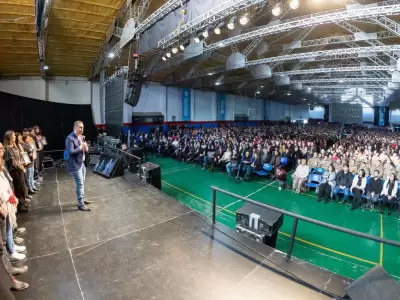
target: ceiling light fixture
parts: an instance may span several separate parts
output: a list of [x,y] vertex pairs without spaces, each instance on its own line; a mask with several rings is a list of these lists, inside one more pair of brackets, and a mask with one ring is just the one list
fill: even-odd
[[229,28],[227,29],[233,30],[235,27],[237,23],[237,19],[236,16],[233,16],[230,20],[227,26]]
[[171,53],[169,52],[166,53],[167,58],[170,58],[171,57]]
[[49,67],[47,65],[43,65],[43,70],[45,71],[49,70]]
[[179,47],[181,51],[184,51],[185,49],[185,47],[182,43]]
[[194,38],[194,42],[197,44],[198,44],[202,41],[203,37],[203,36],[201,33],[199,34]]
[[245,25],[247,25],[250,19],[249,16],[249,15],[247,12],[241,16],[239,20],[239,23],[244,26]]
[[202,33],[202,34],[204,38],[208,38],[209,36],[208,28],[206,28]]
[[224,24],[222,21],[221,23],[217,25],[214,29],[214,33],[217,35],[221,34],[221,29],[223,28]]
[[277,17],[281,15],[282,11],[282,5],[279,1],[278,4],[277,2],[272,10],[272,14]]
[[162,60],[165,61],[168,59],[164,56],[162,56]]
[[178,48],[174,47],[172,49],[172,53],[175,54],[178,52]]
[[114,58],[115,56],[116,55],[112,52],[111,52],[109,53],[108,54],[108,58]]
[[299,6],[299,0],[291,0],[289,4],[290,8],[293,9],[297,9]]
[[289,92],[288,91],[287,96],[291,96],[291,93]]

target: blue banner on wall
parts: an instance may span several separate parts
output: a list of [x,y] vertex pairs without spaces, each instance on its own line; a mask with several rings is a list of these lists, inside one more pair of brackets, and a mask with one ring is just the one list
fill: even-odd
[[226,110],[226,101],[225,94],[223,93],[217,93],[217,98],[218,116],[218,120],[225,120]]
[[183,88],[182,89],[182,121],[190,121],[191,119],[191,89]]

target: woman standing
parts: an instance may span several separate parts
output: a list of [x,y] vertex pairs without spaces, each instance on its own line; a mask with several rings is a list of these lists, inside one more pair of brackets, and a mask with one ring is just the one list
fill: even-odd
[[14,190],[16,196],[19,200],[22,210],[26,209],[30,202],[30,196],[28,196],[28,190],[25,181],[25,177],[24,173],[26,172],[23,164],[21,160],[21,156],[18,148],[16,144],[16,136],[14,131],[8,131],[5,133],[4,140],[5,155],[4,158],[5,166],[13,180]]
[[335,180],[336,176],[336,174],[334,166],[332,165],[333,164],[329,165],[328,170],[322,174],[322,180],[317,189],[318,197],[318,198],[317,202],[321,202],[323,198],[325,200],[324,203],[327,204],[332,195],[332,191],[336,184]]
[[26,173],[25,172],[26,178],[26,179],[30,195],[31,194],[36,194],[38,190],[35,185],[34,178],[34,159],[33,161],[34,154],[34,150],[31,143],[31,138],[28,133],[24,133],[21,137],[21,135],[17,136],[17,140],[19,145],[24,149],[22,150],[26,152],[30,160],[30,162],[29,163],[25,165]]
[[366,178],[365,176],[366,174],[364,169],[360,169],[358,173],[358,176],[354,176],[352,184],[350,191],[354,194],[353,197],[353,201],[351,210],[355,209],[360,205],[361,201],[361,197],[364,192],[365,192],[366,184]]

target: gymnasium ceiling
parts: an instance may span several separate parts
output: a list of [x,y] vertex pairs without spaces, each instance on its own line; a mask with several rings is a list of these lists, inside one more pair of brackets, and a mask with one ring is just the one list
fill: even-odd
[[[133,9],[126,9],[126,0],[47,0],[50,4],[49,16],[47,24],[47,41],[45,55],[45,63],[49,68],[45,76],[77,76],[92,77],[92,71],[99,53],[107,54],[113,46],[119,42],[118,34],[112,35],[110,29],[112,25],[122,29]],[[172,62],[173,60],[165,62],[160,59],[171,48],[146,51],[141,57],[147,80],[177,86],[189,86],[206,90],[226,91],[239,94],[254,95],[259,92],[258,96],[270,99],[276,98],[289,103],[300,103],[304,99],[311,101],[321,97],[316,92],[310,95],[292,90],[290,85],[277,86],[274,82],[274,77],[255,80],[251,78],[251,68],[246,68],[203,75],[199,86],[199,78],[188,76],[186,80],[178,81],[176,79],[189,74],[191,69],[200,74],[214,68],[224,67],[226,58],[236,51],[243,52],[253,40],[246,40],[235,45],[216,49],[211,58],[199,60],[193,59]],[[43,75],[39,61],[38,46],[36,35],[35,0],[0,0],[0,76],[28,76]],[[246,57],[247,61],[280,56],[287,45],[303,37],[303,42],[332,37],[353,36],[351,32],[334,22],[327,24],[319,24],[313,27],[297,28],[286,32],[263,36],[262,41],[269,44],[269,50],[259,55],[254,50]],[[336,9],[345,9],[345,4],[355,4],[354,0],[337,0],[333,1],[313,0],[299,0],[299,9],[285,8],[280,16],[274,19],[285,22],[291,19],[317,13],[332,11]],[[351,25],[366,33],[382,32],[384,37],[376,39],[381,46],[400,45],[400,25],[393,30],[366,18],[359,18],[346,21]],[[302,65],[301,69],[314,69],[331,66],[374,65],[372,59],[362,57],[358,58],[327,59],[322,61],[309,61]],[[377,77],[377,72],[358,72],[293,75],[290,80],[319,79],[331,79],[347,77],[361,78],[366,76],[369,80],[358,84],[376,84],[370,79]],[[264,26],[273,20],[271,10],[277,1],[273,0],[263,6],[251,6],[248,11],[251,17],[261,10],[265,11],[255,20],[251,19],[241,30],[251,30],[257,26]],[[349,43],[328,43],[320,47],[301,47],[291,49],[290,54],[370,46],[372,44],[362,40],[354,40]],[[106,64],[102,64],[108,77],[117,69],[128,64],[129,53],[136,53],[136,41],[123,48],[117,56]],[[133,0],[133,8],[139,4],[147,4],[143,19],[147,18],[154,12],[160,10],[167,0]],[[272,73],[293,70],[298,62],[293,60],[280,62],[273,67]],[[206,46],[227,39],[229,31],[225,27],[220,35],[212,35],[204,41]],[[319,91],[327,98],[334,100],[343,90],[337,89],[338,82],[325,85],[335,85],[335,89],[329,88]],[[380,63],[390,67],[394,62],[386,53],[378,52],[376,56]],[[398,23],[400,19],[397,13],[385,16],[391,22]],[[232,12],[214,22],[227,21],[233,16]],[[379,72],[381,77],[391,80],[391,72]],[[218,86],[215,84],[222,74],[226,83]],[[359,0],[360,5],[378,2],[369,0]],[[234,12],[238,20],[244,9]],[[386,2],[390,5],[400,4],[397,0]],[[386,98],[384,90],[380,89],[378,94]],[[192,34],[203,32],[204,26]],[[241,82],[246,82],[246,86],[239,88]],[[392,57],[397,57],[397,52],[391,52]],[[218,5],[226,0],[213,2]],[[128,65],[132,69],[132,58]],[[172,2],[181,3],[180,1],[168,0]],[[240,78],[236,82],[232,77]],[[104,44],[106,36],[108,43]],[[382,5],[383,1],[377,1]]]

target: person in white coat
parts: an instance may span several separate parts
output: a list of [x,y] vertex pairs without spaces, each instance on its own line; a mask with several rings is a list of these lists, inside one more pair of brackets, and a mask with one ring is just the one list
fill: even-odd
[[361,198],[364,192],[365,192],[366,184],[366,173],[364,169],[360,169],[358,172],[358,176],[354,176],[350,190],[353,194],[353,201],[351,210],[357,209],[361,202]]
[[388,215],[390,215],[396,203],[396,197],[398,189],[398,182],[394,173],[391,173],[389,177],[384,183],[383,188],[381,194],[381,214],[383,214],[384,210],[384,209],[388,205],[389,209]]

